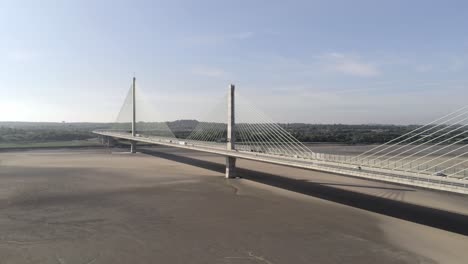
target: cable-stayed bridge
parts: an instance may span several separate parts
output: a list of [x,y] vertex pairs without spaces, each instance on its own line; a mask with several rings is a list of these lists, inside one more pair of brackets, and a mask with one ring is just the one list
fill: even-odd
[[282,126],[274,122],[246,99],[236,93],[234,85],[231,85],[225,98],[213,112],[215,115],[201,121],[179,122],[166,122],[159,117],[154,118],[157,114],[147,109],[146,104],[140,102],[134,79],[115,123],[111,129],[93,131],[108,144],[117,139],[130,142],[132,154],[136,151],[137,143],[155,144],[212,153],[226,157],[226,178],[236,177],[236,159],[239,158],[299,168],[328,172],[357,177],[459,193],[468,194],[468,105],[431,122],[390,140],[386,143],[372,148],[357,155],[337,155],[318,153],[298,140]]

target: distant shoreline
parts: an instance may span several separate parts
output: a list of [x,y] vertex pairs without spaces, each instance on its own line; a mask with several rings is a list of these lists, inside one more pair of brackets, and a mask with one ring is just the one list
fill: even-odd
[[102,145],[103,146],[96,145],[90,146],[92,145],[88,146],[47,146],[29,147],[31,146],[25,147],[18,147],[4,148],[0,148],[0,153],[8,152],[25,151],[33,150],[48,149],[52,150],[61,149],[97,149],[106,148],[106,146]]

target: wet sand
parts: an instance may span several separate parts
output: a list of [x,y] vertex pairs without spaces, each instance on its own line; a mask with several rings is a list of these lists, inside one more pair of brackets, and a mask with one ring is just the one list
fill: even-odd
[[[131,155],[115,150],[46,150],[0,153],[0,263],[276,263],[464,263],[467,258],[468,239],[465,235],[468,205],[466,196],[454,195],[310,171],[300,170],[239,160],[241,179],[223,179],[223,158],[203,153],[161,148],[143,149],[141,154]],[[392,209],[398,209],[405,214],[392,214]]]

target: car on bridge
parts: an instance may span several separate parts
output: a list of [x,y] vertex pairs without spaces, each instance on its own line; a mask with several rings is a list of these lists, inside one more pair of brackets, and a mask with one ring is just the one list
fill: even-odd
[[447,177],[447,175],[442,172],[436,172],[435,174],[434,172],[434,176],[445,177]]

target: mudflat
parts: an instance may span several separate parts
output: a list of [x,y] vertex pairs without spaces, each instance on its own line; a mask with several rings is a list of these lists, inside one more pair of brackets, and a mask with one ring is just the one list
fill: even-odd
[[294,169],[247,161],[238,161],[240,179],[223,179],[224,158],[203,153],[160,147],[155,147],[134,155],[125,153],[118,149],[60,150],[42,150],[0,153],[0,263],[243,263],[466,263],[468,243],[466,234],[468,197],[310,171]]

